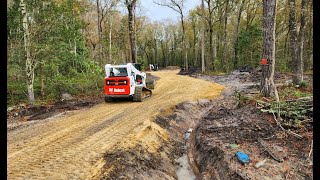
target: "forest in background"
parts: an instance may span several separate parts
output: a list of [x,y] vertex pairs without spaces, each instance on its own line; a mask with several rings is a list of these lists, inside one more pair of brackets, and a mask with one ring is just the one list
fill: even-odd
[[[201,67],[201,30],[204,26],[205,42],[205,71],[216,73],[228,73],[245,65],[258,67],[262,58],[263,38],[262,14],[263,10],[262,1],[256,0],[204,0],[204,16],[202,16],[201,2],[199,0],[199,6],[186,13],[183,9],[183,0],[154,0],[158,4],[170,8],[181,16],[176,21],[168,20],[153,22],[143,14],[141,2],[132,0],[24,0],[24,5],[21,9],[21,0],[9,0],[7,8],[7,50],[8,60],[7,73],[8,87],[7,94],[7,104],[15,104],[28,101],[27,77],[26,72],[35,72],[30,79],[34,79],[33,86],[36,103],[40,103],[55,100],[65,91],[73,95],[89,95],[103,92],[104,65],[108,63],[115,64],[132,62],[134,57],[136,62],[140,63],[147,67],[150,63],[157,64],[161,67],[172,66],[194,66]],[[276,63],[275,68],[277,72],[292,72],[294,68],[293,58],[290,52],[292,37],[290,33],[290,22],[295,24],[295,28],[300,32],[299,28],[303,25],[302,57],[305,71],[309,70],[312,65],[313,43],[313,2],[302,0],[278,0],[276,15]],[[135,51],[130,48],[129,25],[128,14],[119,10],[120,6],[133,10],[133,24]],[[27,23],[29,32],[26,37],[24,29]],[[289,10],[292,6],[291,2],[295,2],[294,12]],[[29,40],[26,52],[25,37]],[[305,11],[301,11],[302,3],[303,1]],[[30,64],[25,63],[28,56]],[[21,12],[24,7],[25,13]]]

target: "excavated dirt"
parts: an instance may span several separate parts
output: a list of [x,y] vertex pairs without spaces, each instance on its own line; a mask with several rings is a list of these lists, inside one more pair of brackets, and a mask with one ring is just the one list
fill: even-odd
[[[174,107],[161,112],[153,121],[143,125],[142,130],[124,141],[121,142],[105,154],[105,161],[107,162],[93,178],[94,179],[175,179],[179,179],[179,175],[177,175],[177,169],[182,166],[182,162],[177,159],[187,153],[186,142],[184,136],[187,130],[194,128],[200,118],[204,117],[208,111],[212,106],[209,100],[200,100],[195,102],[184,102],[179,104]],[[133,146],[129,147],[127,146],[133,142],[138,142]],[[184,163],[189,163],[188,161]]]
[[[311,148],[310,146],[313,138],[312,131],[302,128],[298,133],[304,137],[300,139],[283,132],[270,115],[262,114],[255,106],[255,101],[250,101],[242,105],[235,99],[234,93],[239,92],[245,95],[250,96],[257,92],[256,85],[250,79],[251,74],[247,73],[234,72],[227,76],[211,76],[196,74],[192,74],[191,76],[216,82],[226,86],[225,90],[222,97],[213,101],[213,107],[206,116],[200,119],[191,143],[191,156],[198,171],[198,179],[258,179],[313,179],[313,173],[312,166],[313,156],[307,158]],[[250,163],[242,166],[235,156],[236,151],[241,151],[249,155],[250,159]],[[260,168],[254,168],[255,164],[266,159],[266,161]],[[267,147],[276,160],[264,149]],[[283,77],[280,77],[275,80],[282,82]],[[236,144],[237,148],[232,148],[230,144]]]
[[[177,71],[160,71],[151,73],[161,78],[157,82],[152,98],[140,103],[134,103],[130,101],[125,101],[110,103],[102,103],[89,108],[72,111],[63,115],[39,121],[20,128],[8,129],[7,142],[8,155],[7,160],[7,179],[98,179],[102,178],[117,179],[146,179],[175,179],[175,164],[171,164],[179,152],[179,140],[174,140],[170,130],[165,129],[153,121],[159,114],[171,114],[166,112],[174,109],[174,105],[187,101],[195,101],[199,99],[211,99],[217,97],[223,91],[223,86],[206,81],[179,75]],[[177,118],[177,122],[183,121]],[[189,128],[190,124],[185,125]]]

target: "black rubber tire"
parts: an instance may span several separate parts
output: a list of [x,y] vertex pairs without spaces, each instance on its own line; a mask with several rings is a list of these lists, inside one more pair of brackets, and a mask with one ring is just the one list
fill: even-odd
[[136,86],[135,91],[133,95],[133,101],[136,102],[142,102],[142,91],[143,87],[137,87]]
[[106,103],[111,102],[113,102],[113,98],[108,96],[105,96],[105,101]]

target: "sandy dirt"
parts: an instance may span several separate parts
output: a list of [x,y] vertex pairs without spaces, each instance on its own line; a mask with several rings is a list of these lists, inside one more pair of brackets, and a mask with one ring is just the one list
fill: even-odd
[[[174,71],[162,71],[152,72],[152,74],[160,77],[156,84],[152,97],[146,101],[141,103],[134,103],[129,101],[125,101],[110,103],[101,103],[91,108],[74,111],[59,117],[54,118],[19,128],[8,131],[7,139],[8,159],[7,168],[7,179],[91,179],[106,164],[103,154],[110,149],[115,149],[115,146],[119,146],[124,149],[134,147],[136,143],[140,142],[149,148],[150,153],[155,152],[161,146],[157,136],[160,136],[165,140],[168,136],[166,131],[150,121],[160,112],[170,108],[179,103],[186,101],[194,101],[198,99],[211,99],[220,95],[224,87],[214,83],[185,76],[176,75],[178,70]],[[158,135],[148,132],[148,129],[156,130]]]

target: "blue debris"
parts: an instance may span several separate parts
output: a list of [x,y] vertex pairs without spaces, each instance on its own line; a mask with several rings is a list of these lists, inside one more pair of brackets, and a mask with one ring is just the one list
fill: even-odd
[[236,154],[236,155],[238,159],[242,164],[249,163],[250,159],[248,155],[242,152],[238,151]]

